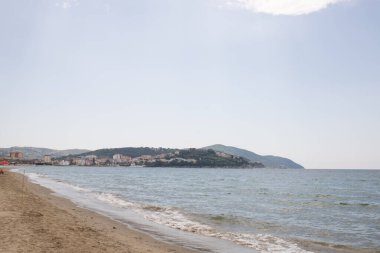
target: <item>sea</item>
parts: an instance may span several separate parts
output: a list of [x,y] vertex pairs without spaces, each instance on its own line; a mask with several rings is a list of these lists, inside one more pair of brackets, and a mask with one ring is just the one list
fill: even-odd
[[51,189],[55,194],[69,199],[79,206],[102,214],[127,225],[131,228],[150,235],[159,240],[204,252],[226,253],[265,252],[380,252],[380,171],[372,170],[318,170],[207,168],[159,168],[137,167],[89,167],[30,166],[16,168],[15,171],[25,174],[33,182]]

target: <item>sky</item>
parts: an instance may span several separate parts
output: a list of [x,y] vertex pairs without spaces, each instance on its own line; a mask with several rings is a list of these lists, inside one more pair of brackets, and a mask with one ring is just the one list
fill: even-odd
[[0,106],[1,110],[0,131],[0,147],[21,146],[45,147],[58,149],[77,148],[91,149],[134,146],[165,147],[201,147],[218,143],[244,148],[263,155],[268,154],[287,157],[309,168],[380,169],[380,0],[134,0],[1,0],[0,5]]

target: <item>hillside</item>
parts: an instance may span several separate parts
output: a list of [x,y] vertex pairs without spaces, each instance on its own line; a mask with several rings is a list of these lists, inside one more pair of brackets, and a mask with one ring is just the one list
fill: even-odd
[[[134,158],[142,156],[156,156],[166,154],[171,154],[178,160],[173,160],[165,164],[167,166],[186,166],[190,165],[204,167],[247,167],[283,168],[287,168],[302,169],[302,166],[287,158],[269,155],[265,156],[259,155],[250,151],[229,146],[226,146],[218,144],[202,148],[203,149],[186,149],[182,150],[178,149],[164,148],[132,147],[105,149],[101,149],[93,151],[79,149],[57,150],[45,148],[25,147],[0,148],[0,157],[8,157],[10,152],[17,151],[23,152],[25,159],[40,159],[45,155],[49,155],[53,158],[68,159],[78,156],[96,155],[99,158],[108,158],[112,159],[113,154],[119,154]],[[209,149],[234,156],[234,157],[224,156],[205,152]],[[197,161],[196,163],[188,164],[180,159],[193,159]],[[157,161],[150,166],[162,166],[160,161]]]
[[[247,159],[237,156],[217,152],[211,149],[207,150],[203,149],[196,149],[192,148],[188,149],[152,148],[147,147],[127,147],[123,148],[101,149],[80,154],[78,156],[83,157],[94,155],[98,158],[105,158],[112,159],[113,155],[118,154],[131,157],[132,159],[131,163],[138,165],[143,165],[151,167],[219,167],[242,168],[240,167],[249,168],[263,168],[264,164],[257,162],[252,162]],[[69,160],[75,157],[75,155],[68,156],[59,158]]]
[[174,154],[170,155],[170,160],[163,161],[162,159],[151,162],[147,164],[147,166],[154,167],[201,167],[224,168],[262,168],[263,164],[255,162],[256,163],[251,162],[244,158],[236,156],[221,154],[211,149],[206,150],[202,149],[196,149],[192,148],[188,149],[180,150]]
[[221,152],[245,158],[252,162],[258,162],[263,164],[267,168],[284,168],[301,169],[305,168],[302,165],[298,164],[291,160],[290,159],[276,156],[267,155],[265,156],[259,155],[253,152],[246,150],[234,147],[221,145],[222,144],[217,144],[215,145],[209,146],[202,148],[205,149],[210,149]]
[[10,152],[13,152],[18,151],[23,153],[25,159],[40,159],[45,155],[49,155],[55,158],[70,155],[75,155],[87,152],[90,150],[78,149],[58,150],[45,148],[27,147],[11,147],[9,148],[0,148],[0,157],[4,157],[9,156]]
[[133,158],[138,157],[144,155],[149,155],[153,156],[156,155],[165,154],[177,151],[177,149],[161,148],[138,147],[126,147],[124,148],[100,149],[98,150],[88,152],[81,154],[81,156],[96,155],[97,157],[104,158],[111,158],[115,154],[120,154],[125,156],[129,156]]

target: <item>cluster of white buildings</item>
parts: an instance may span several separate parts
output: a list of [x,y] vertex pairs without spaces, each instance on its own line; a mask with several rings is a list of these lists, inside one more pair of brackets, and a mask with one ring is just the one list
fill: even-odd
[[[196,159],[186,159],[175,157],[175,154],[162,154],[154,156],[150,155],[144,155],[134,158],[120,154],[115,154],[110,158],[99,158],[95,155],[90,155],[82,157],[78,157],[67,160],[59,160],[53,161],[53,165],[66,166],[72,165],[81,166],[119,166],[117,165],[126,166],[142,166],[159,161],[163,163],[168,163],[174,161],[180,161],[185,162],[196,163]],[[48,162],[48,158],[44,158],[44,163],[49,163],[52,161]]]
[[123,165],[129,165],[131,164],[133,159],[131,157],[122,155],[120,154],[117,154],[113,155],[112,159],[108,158],[99,158],[95,155],[88,155],[88,156],[72,158],[67,160],[58,160],[53,162],[55,165],[64,166],[74,165],[79,166],[102,166]]
[[132,160],[132,158],[128,156],[125,156],[120,154],[116,154],[114,155],[113,156],[113,162],[117,164],[126,163],[130,163]]

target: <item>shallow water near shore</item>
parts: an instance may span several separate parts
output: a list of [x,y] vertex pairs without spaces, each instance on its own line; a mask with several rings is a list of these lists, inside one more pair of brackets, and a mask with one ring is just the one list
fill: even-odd
[[246,169],[158,168],[106,167],[73,167],[37,166],[18,168],[19,173],[25,171],[31,180],[49,188],[82,206],[102,213],[119,220],[161,239],[188,247],[213,252],[296,252],[336,250],[343,250],[355,252],[380,250],[380,171],[344,170],[302,170]]

